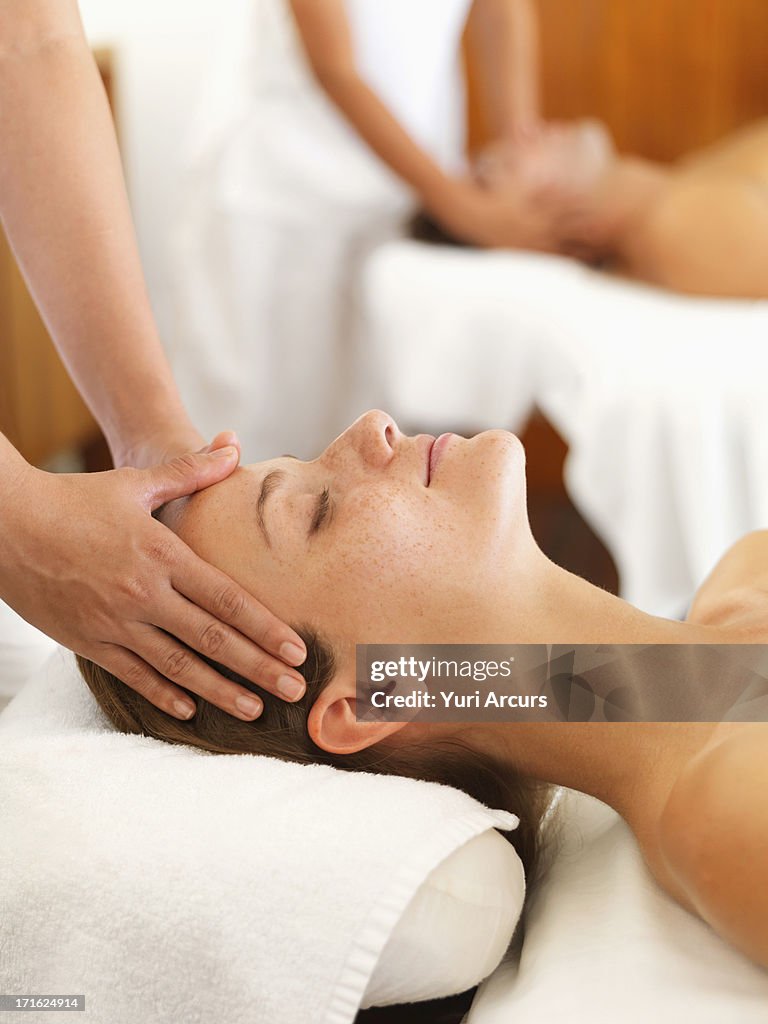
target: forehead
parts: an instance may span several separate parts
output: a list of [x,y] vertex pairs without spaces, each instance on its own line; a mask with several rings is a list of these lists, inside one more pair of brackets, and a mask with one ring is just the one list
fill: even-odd
[[178,502],[174,502],[169,514],[173,521],[168,523],[193,552],[210,565],[223,572],[247,591],[265,602],[268,597],[270,610],[287,621],[296,613],[295,573],[297,554],[293,547],[285,548],[282,529],[277,531],[282,541],[275,550],[268,547],[258,526],[256,512],[259,493],[264,477],[275,468],[285,469],[292,478],[297,470],[283,459],[246,466],[237,470],[225,480]]
[[265,476],[277,463],[258,463],[238,468],[224,480],[187,497],[170,502],[163,510],[161,520],[189,544],[199,533],[216,523],[225,528],[227,521],[231,525],[246,514],[249,507],[255,508],[261,483]]

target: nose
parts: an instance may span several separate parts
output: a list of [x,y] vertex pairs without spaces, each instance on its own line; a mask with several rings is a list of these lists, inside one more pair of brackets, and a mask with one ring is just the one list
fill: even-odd
[[381,468],[389,463],[394,453],[400,434],[397,425],[391,416],[379,410],[372,410],[360,417],[350,428],[352,444],[364,463],[375,468]]
[[400,439],[400,431],[391,416],[379,410],[372,410],[359,417],[326,451],[326,456],[347,463],[346,455],[354,454],[353,462],[371,468],[383,468],[390,462]]

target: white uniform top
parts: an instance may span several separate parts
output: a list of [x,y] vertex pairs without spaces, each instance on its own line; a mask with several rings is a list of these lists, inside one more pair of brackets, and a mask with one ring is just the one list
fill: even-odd
[[[403,204],[404,186],[366,146],[314,80],[286,0],[251,0],[245,24],[241,20],[222,50],[220,67],[208,85],[204,112],[194,139],[195,162],[217,153],[216,181],[220,199],[236,206],[306,214],[315,202],[360,213]],[[359,71],[416,141],[448,171],[457,172],[463,167],[466,117],[464,84],[461,69],[461,38],[472,0],[345,0]],[[296,210],[300,196],[306,205]]]
[[[414,194],[368,147],[314,80],[287,0],[229,0],[230,32],[213,73],[206,76],[204,98],[194,135],[189,170],[182,188],[184,210],[175,237],[173,283],[177,313],[172,354],[177,380],[194,421],[206,435],[225,422],[239,431],[246,460],[287,452],[312,457],[357,415],[371,406],[385,404],[360,315],[359,275],[368,254],[378,243],[401,234],[403,221],[416,204]],[[466,118],[460,40],[472,0],[346,0],[359,71],[416,141],[450,172],[462,168]]]
[[461,40],[472,0],[346,0],[360,72],[420,144],[443,165],[454,170],[462,164],[465,139],[466,110],[461,65]]

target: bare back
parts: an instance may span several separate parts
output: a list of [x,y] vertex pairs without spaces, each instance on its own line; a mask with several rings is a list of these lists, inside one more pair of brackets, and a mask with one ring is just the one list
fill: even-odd
[[749,298],[768,298],[768,120],[764,120],[707,149],[686,157],[675,166],[667,185],[653,205],[649,214],[623,252],[623,269],[630,275],[674,290],[692,294]]

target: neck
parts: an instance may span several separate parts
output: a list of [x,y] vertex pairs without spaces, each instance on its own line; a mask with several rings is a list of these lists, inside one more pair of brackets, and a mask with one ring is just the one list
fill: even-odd
[[[714,727],[709,723],[656,722],[578,723],[462,723],[459,729],[462,740],[526,775],[592,795],[616,809],[639,835],[663,804],[685,763],[701,748]],[[525,587],[510,588],[501,602],[498,594],[484,626],[483,641],[503,643],[514,642],[552,644],[708,644],[729,642],[723,630],[660,618],[645,613],[553,564],[537,550],[529,568]],[[444,731],[455,732],[456,725],[446,726]]]
[[[723,629],[653,616],[562,568],[548,559],[534,544],[518,563],[509,575],[511,582],[502,593],[495,591],[480,621],[484,642],[509,642],[511,630],[518,643],[578,644],[727,643],[734,638]],[[502,637],[500,641],[489,640],[489,635]]]
[[589,243],[609,252],[621,254],[630,246],[635,235],[647,219],[652,209],[663,193],[671,177],[671,171],[659,164],[636,157],[623,157],[615,160],[596,185],[592,205],[593,213],[586,228]]
[[567,787],[597,798],[618,812],[638,834],[649,832],[652,822],[657,820],[671,790],[684,767],[704,746],[714,727],[709,723],[508,723],[495,725],[470,726],[471,734],[463,738],[523,775],[554,785]]

